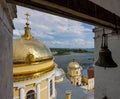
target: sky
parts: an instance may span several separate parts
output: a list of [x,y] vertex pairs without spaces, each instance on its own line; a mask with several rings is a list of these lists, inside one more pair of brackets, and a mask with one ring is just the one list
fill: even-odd
[[34,38],[41,41],[46,45],[51,48],[94,48],[94,39],[93,41],[94,33],[92,32],[92,28],[93,30],[94,26],[90,25],[80,22],[73,20],[49,14],[34,10],[18,6],[17,7],[17,17],[14,21],[15,28],[13,32],[13,37],[14,39],[19,38],[24,34],[24,29],[26,21],[26,17],[25,14],[28,13],[30,14],[29,20],[30,22],[31,32]]

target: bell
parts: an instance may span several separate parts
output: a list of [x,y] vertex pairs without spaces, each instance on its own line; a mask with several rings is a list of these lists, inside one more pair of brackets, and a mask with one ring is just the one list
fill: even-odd
[[108,99],[108,97],[106,96],[101,99]]
[[102,38],[101,49],[99,53],[99,57],[97,61],[95,63],[96,67],[97,66],[108,68],[113,68],[117,67],[117,65],[112,58],[111,52],[108,48],[108,38],[106,33],[105,35],[105,31],[103,27],[103,33]]
[[99,53],[99,57],[97,61],[95,63],[96,67],[97,66],[108,68],[113,68],[117,67],[117,65],[112,58],[111,52],[108,48],[107,46],[103,46],[105,47],[101,47],[101,49]]

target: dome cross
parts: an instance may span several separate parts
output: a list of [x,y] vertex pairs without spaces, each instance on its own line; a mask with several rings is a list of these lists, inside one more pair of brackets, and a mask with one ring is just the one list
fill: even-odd
[[29,18],[30,14],[28,13],[24,14],[26,15],[26,20],[27,20],[26,24],[28,27],[29,23]]

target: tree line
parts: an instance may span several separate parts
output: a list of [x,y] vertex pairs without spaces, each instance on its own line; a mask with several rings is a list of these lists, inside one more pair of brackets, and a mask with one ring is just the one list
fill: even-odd
[[57,54],[63,54],[67,53],[67,54],[71,52],[78,53],[88,53],[92,52],[84,49],[77,48],[79,49],[66,48],[50,48],[51,52],[57,52]]

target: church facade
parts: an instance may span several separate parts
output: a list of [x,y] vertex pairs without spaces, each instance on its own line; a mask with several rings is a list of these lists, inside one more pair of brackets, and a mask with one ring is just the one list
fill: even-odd
[[79,63],[75,61],[77,60],[73,59],[73,61],[69,63],[68,68],[68,73],[67,74],[69,79],[72,84],[76,86],[80,86],[81,84],[81,69],[83,68],[79,66],[81,65],[77,64]]
[[26,14],[27,18],[26,18],[27,20],[25,30],[25,32],[23,36],[21,36],[21,38],[13,40],[13,72],[14,86],[13,84],[14,99],[51,99],[55,98],[55,65],[53,57],[50,51],[42,42],[35,40],[31,34],[31,29],[29,26],[28,18],[29,14]]

